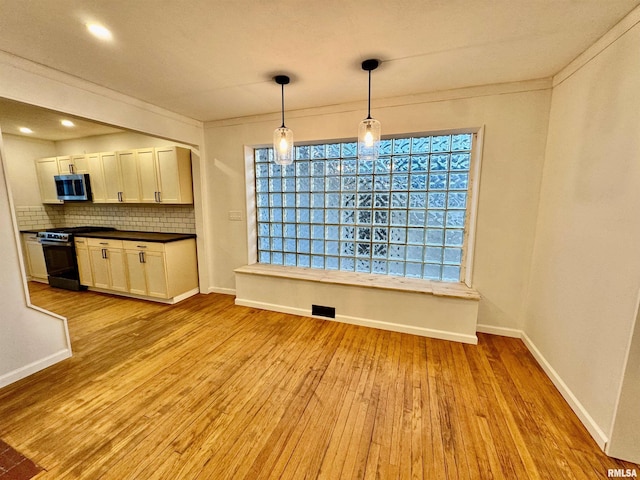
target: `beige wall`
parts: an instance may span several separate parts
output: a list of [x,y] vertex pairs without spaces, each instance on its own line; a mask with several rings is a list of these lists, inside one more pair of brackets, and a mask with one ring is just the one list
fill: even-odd
[[[480,291],[479,323],[520,330],[523,325],[523,310],[533,243],[539,186],[542,170],[550,96],[550,82],[535,81],[384,100],[373,104],[372,114],[382,122],[383,134],[394,134],[486,126],[481,179],[473,286]],[[213,254],[209,266],[214,289],[235,289],[234,269],[247,263],[247,243],[246,222],[228,221],[228,210],[245,210],[244,145],[269,144],[278,122],[276,115],[205,124],[205,143],[208,155],[210,203],[212,208],[209,236]],[[354,137],[367,105],[359,104],[288,113],[287,126],[292,128],[297,141],[325,140]]]
[[7,174],[13,193],[13,199],[15,206],[22,207],[41,205],[41,201],[34,161],[37,158],[56,156],[55,143],[50,141],[34,139],[11,135],[3,135],[6,158],[5,163],[7,170]]
[[0,138],[0,242],[3,246],[0,263],[0,388],[40,369],[46,367],[71,355],[65,319],[54,317],[29,307],[25,293],[26,286],[24,272],[21,266],[20,248],[15,231],[10,203],[10,191],[7,186],[5,174],[6,170],[3,159],[5,157],[2,138]]
[[616,29],[622,36],[615,41],[608,37],[582,59],[587,64],[575,66],[557,76],[552,100],[544,171],[525,331],[534,344],[606,436],[610,434],[640,287],[640,222],[637,217],[640,204],[640,55],[640,26],[636,24],[630,31],[624,26]]

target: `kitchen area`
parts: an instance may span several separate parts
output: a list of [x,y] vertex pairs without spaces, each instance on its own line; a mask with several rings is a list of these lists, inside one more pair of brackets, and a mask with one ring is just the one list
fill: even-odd
[[13,197],[15,218],[20,234],[24,265],[28,280],[47,283],[53,287],[81,292],[87,290],[172,304],[196,294],[199,289],[191,152],[188,146],[75,118],[71,119],[55,112],[2,99],[3,114],[13,114],[14,122],[33,125],[31,134],[11,131],[11,122],[4,121],[2,126],[7,174]]

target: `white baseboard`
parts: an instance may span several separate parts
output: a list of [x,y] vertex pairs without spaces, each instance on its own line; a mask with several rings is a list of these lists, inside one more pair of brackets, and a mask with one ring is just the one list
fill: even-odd
[[608,438],[589,414],[585,408],[542,354],[527,335],[523,331],[522,339],[529,350],[538,362],[577,416],[601,449],[604,451],[607,445]]
[[523,334],[522,330],[510,328],[493,326],[492,325],[478,324],[476,328],[476,332],[491,334],[501,336],[516,338],[522,338]]
[[403,333],[407,333],[426,337],[472,344],[477,344],[477,337],[474,335],[468,335],[420,327],[412,326],[350,316],[338,315],[334,319],[326,317],[312,315],[309,310],[268,303],[239,299],[237,297],[234,304],[242,306],[261,309],[314,318],[379,329]]
[[195,288],[182,294],[176,296],[171,299],[171,303],[174,304],[179,302],[187,298],[189,298],[200,293],[199,288]]
[[235,289],[216,287],[209,287],[207,294],[208,293],[216,293],[235,296],[236,295],[236,291]]
[[66,359],[71,357],[71,350],[65,349],[51,355],[10,372],[0,376],[0,388],[1,388],[15,382]]
[[88,291],[126,297],[135,299],[144,300],[171,305],[175,304],[185,299],[200,293],[199,288],[195,288],[179,295],[168,299],[143,295],[127,292],[117,291],[94,287],[88,287]]

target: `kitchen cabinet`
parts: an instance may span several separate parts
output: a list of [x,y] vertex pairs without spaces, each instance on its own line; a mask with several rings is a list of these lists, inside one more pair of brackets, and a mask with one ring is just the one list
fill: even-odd
[[63,202],[58,199],[54,177],[55,175],[72,174],[79,174],[90,173],[89,161],[85,155],[73,155],[69,156],[42,158],[35,161],[36,170],[40,191],[42,203],[51,203],[58,204]]
[[59,174],[59,170],[57,157],[37,159],[35,162],[36,173],[37,175],[42,203],[48,203],[59,204],[63,202],[58,199],[54,176]]
[[141,203],[140,190],[140,178],[138,167],[137,153],[134,149],[129,151],[116,152],[121,176],[121,202],[128,203]]
[[36,160],[36,168],[43,203],[62,203],[57,197],[54,175],[74,173],[88,173],[92,191],[92,199],[94,203],[136,203],[193,204],[193,194],[191,164],[191,151],[187,148],[171,146],[160,148],[146,148],[113,152],[106,152],[46,158]]
[[89,168],[89,163],[87,157],[84,155],[74,155],[70,156],[62,157],[57,157],[58,163],[58,168],[59,174],[81,174],[90,173]]
[[124,243],[129,280],[129,292],[141,295],[145,295],[162,298],[168,298],[168,282],[165,261],[165,245],[161,243],[141,242],[134,242],[128,241]]
[[[156,234],[148,232],[126,232],[114,231],[111,238],[76,237],[75,241],[81,284],[95,289],[167,303],[174,303],[198,292],[198,280],[197,259],[195,238],[177,234]],[[160,241],[135,240],[135,237],[160,239]],[[116,238],[129,238],[120,241]]]
[[198,287],[196,250],[194,238],[166,243],[130,241],[124,241],[124,248],[126,253],[130,292],[140,295],[165,299],[173,298]]
[[87,168],[89,175],[92,193],[92,199],[94,203],[107,203],[107,195],[103,170],[102,153],[94,153],[86,155]]
[[192,204],[193,200],[191,165],[191,153],[189,149],[178,147],[166,147],[164,148],[149,148],[136,150],[139,171],[140,187],[140,198],[142,203]]
[[[94,203],[141,203],[137,155],[135,150],[129,151],[107,152],[89,155],[91,164],[96,166],[89,171],[92,185],[96,184],[96,189],[94,193]],[[92,178],[96,174],[95,182]]]
[[115,152],[100,153],[99,160],[101,164],[104,183],[104,203],[118,203],[122,202],[122,187],[120,167],[118,158]]
[[91,268],[94,288],[95,287],[124,292],[128,290],[126,267],[124,257],[124,251],[122,245],[122,241],[102,239],[94,239],[90,238],[88,241],[88,251]]
[[168,147],[164,148],[155,148],[155,169],[158,193],[158,203],[189,204],[193,203],[192,175],[191,170],[191,153],[189,149],[178,147]]
[[25,266],[25,270],[29,279],[31,280],[48,283],[48,278],[44,254],[42,246],[39,242],[36,233],[23,233],[22,235]]
[[91,260],[89,252],[88,239],[87,238],[75,238],[75,247],[80,280],[80,284],[86,286],[94,286],[93,277],[91,266]]

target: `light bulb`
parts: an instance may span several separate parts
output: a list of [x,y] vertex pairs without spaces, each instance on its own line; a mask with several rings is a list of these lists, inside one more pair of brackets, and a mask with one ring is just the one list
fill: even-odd
[[377,159],[380,143],[380,122],[372,118],[367,118],[362,121],[359,126],[358,137],[358,159],[370,161]]
[[370,147],[372,147],[374,142],[373,137],[373,135],[370,128],[367,128],[367,132],[365,134],[364,140],[365,146]]
[[292,163],[294,155],[293,140],[293,133],[288,127],[280,127],[274,131],[273,142],[274,162],[279,165],[288,165]]
[[287,151],[288,147],[288,143],[285,135],[282,135],[281,140],[280,138],[279,148],[282,153],[284,153]]

